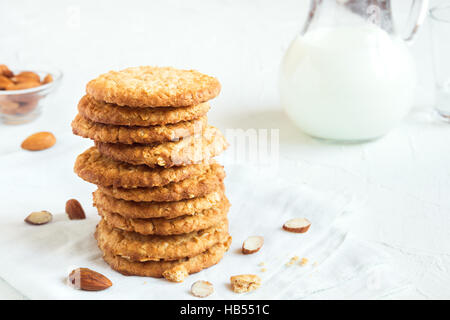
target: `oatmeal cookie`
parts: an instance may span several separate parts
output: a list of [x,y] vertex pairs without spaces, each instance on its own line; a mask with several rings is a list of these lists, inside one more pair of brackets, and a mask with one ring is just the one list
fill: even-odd
[[203,197],[171,202],[162,202],[158,203],[154,202],[141,202],[127,201],[113,198],[103,193],[99,190],[97,190],[93,193],[94,205],[95,207],[112,212],[117,213],[126,218],[141,218],[145,219],[152,218],[163,218],[170,219],[186,215],[193,215],[218,205],[225,196],[223,190],[213,192]]
[[194,164],[186,166],[182,166],[169,168],[151,168],[145,165],[132,165],[114,160],[101,154],[95,147],[91,147],[77,157],[74,168],[76,174],[86,181],[94,184],[107,187],[108,186],[128,188],[137,187],[154,187],[163,186],[173,182],[177,182],[193,176],[204,175],[210,167],[215,162]]
[[74,134],[97,141],[108,143],[119,143],[128,144],[139,143],[146,144],[178,140],[185,137],[202,133],[207,124],[207,118],[203,117],[190,121],[185,121],[174,124],[151,126],[144,127],[138,126],[122,126],[110,125],[94,122],[78,114],[72,122],[72,130]]
[[80,100],[78,106],[78,110],[81,115],[95,122],[114,125],[135,126],[146,126],[170,124],[177,123],[183,121],[190,121],[206,115],[210,108],[210,106],[208,102],[193,106],[183,107],[147,108],[135,108],[115,105],[107,103],[103,101],[97,101],[88,95],[84,95]]
[[220,131],[216,127],[208,126],[205,130],[203,136],[194,136],[188,137],[176,142],[166,142],[161,144],[145,145],[136,145],[114,144],[99,142],[94,142],[101,153],[114,159],[136,165],[143,164],[152,167],[162,166],[163,167],[169,167],[202,162],[210,159],[219,154],[227,148],[228,144]]
[[129,68],[119,71],[113,71],[103,74],[92,80],[86,86],[86,92],[95,99],[123,106],[140,107],[167,107],[192,106],[212,99],[219,94],[221,87],[219,82],[216,78],[206,75],[194,70],[184,70],[167,67],[142,66]]
[[133,261],[143,262],[147,261],[176,260],[197,255],[209,249],[215,244],[225,241],[228,237],[228,222],[226,219],[217,225],[206,229],[185,234],[164,236],[160,235],[143,235],[132,232],[128,232],[111,227],[106,221],[102,219],[97,226],[96,233],[96,239],[101,246],[114,255]]
[[226,198],[216,206],[212,208],[204,210],[196,214],[183,216],[171,219],[160,218],[148,219],[134,219],[126,218],[116,213],[114,213],[98,208],[98,212],[108,224],[115,228],[127,231],[135,232],[146,235],[150,235],[154,234],[159,235],[170,235],[188,233],[195,231],[206,229],[218,224],[226,218],[230,206],[229,202]]
[[193,198],[200,197],[222,188],[223,180],[225,176],[225,172],[222,166],[216,163],[211,165],[203,175],[193,176],[178,182],[173,182],[163,186],[147,188],[131,188],[109,187],[103,187],[99,186],[99,188],[103,193],[118,199],[129,200],[140,202],[150,202],[152,201],[157,202],[178,201]]
[[111,268],[119,272],[124,275],[130,275],[160,278],[163,277],[163,273],[166,274],[172,270],[183,268],[189,274],[196,273],[204,269],[212,266],[218,263],[231,245],[231,235],[224,242],[218,243],[213,246],[204,252],[192,257],[173,261],[158,261],[136,262],[125,259],[119,256],[114,255],[100,244],[98,244],[100,249],[103,253],[103,259],[109,264]]

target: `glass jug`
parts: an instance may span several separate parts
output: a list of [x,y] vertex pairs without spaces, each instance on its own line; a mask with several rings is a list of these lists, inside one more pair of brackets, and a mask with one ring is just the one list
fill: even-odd
[[390,0],[311,0],[309,14],[303,30],[291,44],[282,62],[280,74],[280,86],[281,102],[288,116],[305,132],[314,137],[331,140],[356,142],[375,139],[383,135],[400,122],[412,106],[416,81],[415,63],[406,45],[411,40],[426,16],[428,1],[413,1],[409,17],[409,33],[403,36],[397,33],[392,20]]

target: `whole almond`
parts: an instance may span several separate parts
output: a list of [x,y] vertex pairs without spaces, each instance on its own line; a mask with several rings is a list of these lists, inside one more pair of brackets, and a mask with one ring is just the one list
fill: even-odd
[[308,219],[304,218],[296,218],[289,220],[283,225],[283,229],[290,232],[299,233],[304,233],[308,231],[311,225],[311,223]]
[[84,219],[86,218],[85,213],[81,205],[78,200],[74,199],[71,199],[66,202],[65,210],[70,220],[79,220]]
[[9,78],[14,76],[13,72],[5,65],[4,64],[0,64],[0,75],[2,75]]
[[51,74],[47,74],[44,78],[42,82],[42,84],[46,84],[52,82],[53,80],[53,78]]
[[52,219],[52,215],[50,212],[43,210],[45,211],[39,211],[30,213],[24,220],[26,223],[34,225],[42,225],[47,223],[51,221]]
[[101,274],[97,272],[87,268],[77,268],[71,272],[68,279],[71,285],[78,289],[89,291],[98,291],[106,289],[112,286],[112,282],[108,278]]
[[31,71],[25,71],[18,73],[18,74],[11,78],[15,83],[19,83],[32,80],[36,82],[40,83],[40,76],[37,74]]
[[31,151],[38,151],[50,148],[51,147],[56,143],[56,139],[54,135],[52,133],[48,132],[39,132],[34,134],[33,134],[28,137],[22,142],[21,147],[24,149]]
[[0,74],[0,90],[8,90],[13,87],[14,87],[14,82],[9,79],[9,78],[5,76]]
[[246,239],[243,243],[242,248],[242,253],[245,254],[252,254],[258,252],[263,245],[264,243],[264,238],[261,236],[251,236]]
[[12,86],[8,87],[7,91],[8,90],[21,90],[28,89],[40,86],[42,84],[39,82],[34,81],[36,80],[31,79],[27,79],[23,81],[17,83]]

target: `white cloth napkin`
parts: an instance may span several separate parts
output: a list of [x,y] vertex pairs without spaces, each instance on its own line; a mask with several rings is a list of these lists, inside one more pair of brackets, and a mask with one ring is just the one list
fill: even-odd
[[[49,150],[36,153],[20,151],[1,157],[0,176],[2,180],[0,191],[2,200],[0,214],[0,277],[20,292],[24,297],[32,299],[190,299],[194,298],[189,291],[193,282],[200,279],[208,280],[214,284],[215,292],[210,299],[270,299],[373,298],[382,297],[407,284],[403,279],[392,273],[386,263],[388,258],[369,244],[356,241],[337,223],[342,215],[349,214],[352,198],[339,193],[321,192],[304,185],[291,185],[266,171],[235,165],[227,165],[226,191],[232,205],[229,215],[230,229],[233,240],[231,247],[219,264],[189,277],[181,285],[161,279],[123,276],[109,268],[102,258],[93,236],[95,226],[99,219],[93,207],[91,193],[96,187],[82,181],[73,173],[72,168],[75,156],[83,151],[78,139],[67,136],[63,137],[64,143],[59,143]],[[71,270],[78,267],[87,267],[106,275],[113,283],[112,288],[99,292],[86,292],[73,289],[66,284],[66,279]],[[246,273],[257,274],[262,277],[262,285],[258,290],[247,294],[235,294],[230,289],[229,276]],[[88,217],[81,221],[69,221],[64,212],[65,201],[72,197],[80,200],[84,206]],[[313,224],[306,234],[294,234],[282,230],[283,223],[293,217],[307,217]],[[30,211],[49,210],[55,215],[51,223],[41,226],[31,226],[22,221]],[[251,255],[241,255],[241,243],[250,235],[262,235],[266,241],[259,253]],[[285,265],[294,256],[308,259],[306,266],[300,266],[298,262],[290,266]],[[268,270],[261,272],[262,267]]]

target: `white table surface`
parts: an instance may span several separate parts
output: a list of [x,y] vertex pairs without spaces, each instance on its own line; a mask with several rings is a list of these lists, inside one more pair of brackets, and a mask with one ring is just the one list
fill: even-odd
[[[450,298],[450,161],[450,126],[435,120],[431,112],[434,97],[429,35],[429,25],[425,25],[411,49],[417,61],[420,78],[415,108],[402,124],[382,139],[368,144],[350,145],[326,144],[307,137],[289,122],[279,105],[277,91],[278,65],[285,50],[302,25],[308,5],[308,1],[159,1],[87,1],[72,1],[70,5],[62,1],[20,1],[0,2],[0,63],[51,64],[60,67],[66,76],[57,93],[46,104],[43,116],[32,123],[19,126],[0,126],[0,166],[2,155],[21,152],[20,143],[28,134],[43,130],[51,131],[58,137],[70,132],[70,122],[76,113],[76,105],[88,80],[105,71],[136,65],[170,65],[195,69],[217,76],[223,85],[222,93],[213,103],[209,116],[210,122],[224,131],[228,128],[280,128],[280,163],[287,161],[299,169],[286,171],[281,164],[278,171],[283,177],[324,189],[341,188],[358,196],[361,202],[357,215],[351,222],[352,233],[357,237],[377,243],[391,255],[391,265],[413,283],[413,289],[396,294],[393,298]],[[0,279],[0,299],[22,298],[20,294]],[[18,208],[10,214],[25,216],[25,212]],[[80,138],[80,150],[91,143]],[[406,7],[399,7],[399,14],[405,13]],[[0,193],[8,184],[2,181]]]

